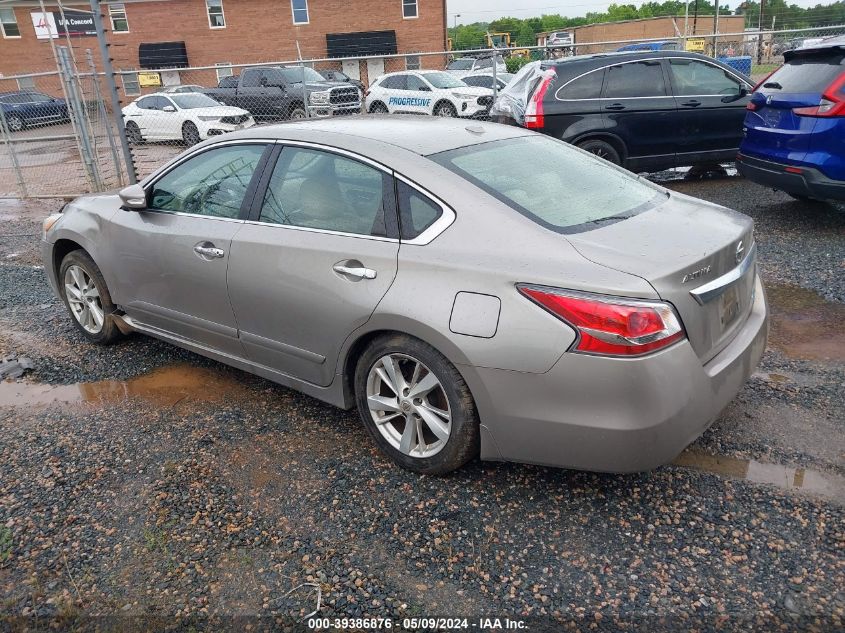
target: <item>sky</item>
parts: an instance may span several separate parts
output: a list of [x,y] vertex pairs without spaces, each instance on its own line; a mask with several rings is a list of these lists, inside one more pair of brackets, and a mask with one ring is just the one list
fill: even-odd
[[[456,14],[461,14],[457,19],[457,24],[466,24],[481,21],[491,21],[501,17],[512,17],[525,18],[549,14],[559,14],[569,17],[583,16],[588,12],[602,12],[613,2],[606,0],[572,0],[555,4],[553,0],[447,0],[448,25],[452,26],[456,19]],[[804,7],[827,3],[823,0],[787,0],[789,4],[795,4]],[[722,7],[727,3],[732,9],[739,5],[742,0],[721,0]],[[632,4],[639,6],[643,0],[616,0],[616,4]]]

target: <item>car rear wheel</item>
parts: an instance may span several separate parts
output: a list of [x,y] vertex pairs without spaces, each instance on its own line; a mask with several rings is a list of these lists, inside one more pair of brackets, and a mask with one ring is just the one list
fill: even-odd
[[115,307],[104,279],[98,267],[85,251],[75,250],[64,257],[59,270],[58,280],[62,298],[72,317],[76,326],[88,340],[98,344],[109,344],[120,338],[121,334],[113,318]]
[[371,105],[370,109],[370,113],[379,114],[384,114],[389,112],[385,104],[380,102],[376,102]]
[[433,113],[435,116],[446,117],[457,117],[457,112],[455,108],[451,103],[445,102],[440,102],[435,108]]
[[143,143],[143,138],[140,131],[138,125],[134,122],[131,121],[126,124],[126,132],[128,141],[133,144],[139,144]]
[[605,141],[595,139],[590,139],[577,144],[578,147],[612,163],[617,165],[621,165],[621,158],[617,150],[610,144]]
[[183,125],[182,133],[184,144],[190,147],[200,142],[200,134],[195,124],[189,121]]
[[8,128],[11,132],[18,132],[23,130],[25,126],[23,119],[20,116],[13,114],[6,116],[6,121]]
[[359,359],[355,374],[355,393],[360,416],[367,430],[381,449],[399,465],[411,471],[427,474],[443,474],[459,468],[478,454],[479,426],[476,408],[468,387],[460,374],[446,358],[426,343],[405,335],[396,335],[376,339]]

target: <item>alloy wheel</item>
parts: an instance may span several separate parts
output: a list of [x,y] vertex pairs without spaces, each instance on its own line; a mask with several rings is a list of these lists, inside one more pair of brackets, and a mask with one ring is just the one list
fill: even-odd
[[15,115],[7,116],[6,122],[10,131],[14,132],[18,132],[24,129],[24,125],[23,120],[19,117]]
[[81,326],[88,332],[92,334],[97,334],[103,329],[105,314],[102,304],[99,291],[90,275],[81,266],[73,265],[66,270],[64,279],[65,293],[71,313]]
[[450,437],[452,429],[452,414],[446,393],[439,379],[426,365],[409,355],[395,353],[383,356],[375,362],[368,374],[366,391],[367,403],[372,419],[382,436],[395,448],[405,455],[417,458],[431,457],[443,449]]

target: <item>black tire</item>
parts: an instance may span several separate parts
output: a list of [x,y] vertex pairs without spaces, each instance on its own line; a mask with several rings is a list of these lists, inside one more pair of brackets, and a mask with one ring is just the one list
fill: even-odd
[[386,105],[379,101],[375,101],[370,107],[369,112],[375,114],[385,114],[389,112],[389,111]]
[[[112,301],[109,290],[100,270],[90,256],[82,249],[69,252],[61,262],[58,274],[58,285],[64,302],[74,324],[81,333],[91,342],[103,345],[111,344],[120,339],[122,335],[114,320],[114,314],[116,307]],[[104,319],[101,329],[94,333],[85,329],[75,315],[68,299],[68,292],[65,284],[65,280],[68,270],[73,266],[79,267],[85,272],[96,288],[99,295],[99,301],[104,315]]]
[[200,142],[200,135],[195,123],[188,121],[183,124],[182,131],[183,140],[186,146],[190,147]]
[[449,102],[443,101],[436,105],[433,111],[433,116],[450,117],[457,117],[457,111],[453,104]]
[[294,104],[290,109],[288,113],[288,119],[293,120],[302,120],[307,118],[306,112],[303,106],[299,104]]
[[609,143],[605,141],[597,139],[591,139],[577,143],[578,147],[597,156],[617,165],[621,165],[622,161],[619,152]]
[[785,193],[795,200],[803,203],[812,204],[821,204],[825,203],[825,200],[799,194],[787,192]]
[[6,115],[6,122],[9,132],[18,132],[24,130],[26,126],[25,121],[18,115],[14,114]]
[[132,144],[142,144],[144,141],[143,137],[138,126],[135,122],[131,121],[126,124],[125,128],[128,142]]
[[[441,475],[459,468],[479,454],[479,419],[472,395],[464,379],[453,365],[437,350],[420,340],[406,335],[396,334],[375,339],[359,358],[355,369],[354,384],[356,401],[363,424],[379,448],[401,467],[420,474]],[[367,404],[367,383],[370,372],[378,361],[388,354],[404,355],[423,363],[439,381],[446,398],[451,416],[449,437],[441,449],[429,457],[413,457],[403,453],[388,442],[378,429]]]

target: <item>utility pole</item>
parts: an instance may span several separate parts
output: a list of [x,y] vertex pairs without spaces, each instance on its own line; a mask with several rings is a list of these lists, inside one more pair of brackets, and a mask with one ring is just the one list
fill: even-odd
[[758,29],[759,33],[758,38],[757,63],[758,65],[762,64],[763,52],[763,33],[762,28],[764,13],[765,0],[760,0],[759,18]]
[[720,11],[719,0],[715,0],[714,4],[715,6],[714,24],[713,31],[714,38],[713,39],[713,56],[717,58],[719,57],[718,48],[718,39],[719,17]]
[[693,29],[693,35],[697,34],[697,18],[698,14],[699,0],[695,0],[694,10]]

